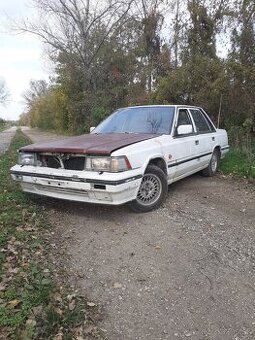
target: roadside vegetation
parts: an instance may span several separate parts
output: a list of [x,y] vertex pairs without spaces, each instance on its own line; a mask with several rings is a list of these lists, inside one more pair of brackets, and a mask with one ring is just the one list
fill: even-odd
[[6,121],[0,118],[0,132],[7,128],[8,126]]
[[97,314],[97,308],[95,303],[89,302],[83,297],[71,292],[64,284],[55,284],[53,275],[54,269],[47,258],[48,245],[43,236],[51,228],[47,223],[47,219],[43,211],[21,191],[17,184],[12,181],[9,174],[9,169],[17,161],[17,149],[31,141],[18,130],[8,151],[0,157],[0,251],[0,328],[1,338],[20,339],[54,339],[54,340],[83,338],[85,334],[91,338],[102,339],[102,335],[93,322],[94,318]]
[[230,146],[230,150],[226,156],[221,162],[220,166],[220,170],[223,174],[232,175],[247,179],[255,179],[255,140],[254,136],[250,133],[251,129],[251,121],[247,120],[243,126],[235,126],[231,127],[228,131],[229,142]]
[[221,173],[228,175],[231,175],[240,177],[246,179],[255,179],[255,150],[254,150],[252,155],[240,150],[236,149],[232,149],[221,162],[220,169]]

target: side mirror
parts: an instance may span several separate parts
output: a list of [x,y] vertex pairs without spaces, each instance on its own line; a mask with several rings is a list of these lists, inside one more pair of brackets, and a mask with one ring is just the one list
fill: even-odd
[[90,133],[96,128],[94,127],[90,127]]
[[177,135],[182,135],[191,134],[193,132],[193,128],[191,124],[186,124],[188,125],[179,125],[177,128]]

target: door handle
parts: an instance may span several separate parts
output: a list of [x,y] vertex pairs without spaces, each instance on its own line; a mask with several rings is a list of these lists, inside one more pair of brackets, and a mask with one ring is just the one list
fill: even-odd
[[212,141],[215,141],[215,137],[212,137]]
[[199,140],[195,140],[195,145],[199,145]]

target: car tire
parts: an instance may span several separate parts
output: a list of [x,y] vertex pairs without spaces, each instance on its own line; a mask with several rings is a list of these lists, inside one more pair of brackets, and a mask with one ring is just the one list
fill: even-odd
[[168,189],[167,179],[165,174],[162,169],[154,165],[148,165],[148,166],[143,176],[141,184],[136,199],[130,202],[129,205],[132,210],[136,212],[148,212],[152,210],[157,209],[164,201],[167,195]]
[[220,157],[219,150],[217,149],[215,149],[212,154],[212,156],[209,165],[203,170],[202,171],[202,175],[206,177],[210,177],[214,176],[217,172],[218,170]]

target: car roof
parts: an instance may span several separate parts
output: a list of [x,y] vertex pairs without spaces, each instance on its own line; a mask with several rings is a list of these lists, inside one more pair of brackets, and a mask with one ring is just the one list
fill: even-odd
[[140,105],[134,106],[122,107],[122,109],[131,108],[131,109],[135,108],[139,108],[154,107],[165,107],[182,108],[200,108],[199,106],[185,105],[178,105],[164,104],[166,105],[160,104],[156,104],[158,105]]

